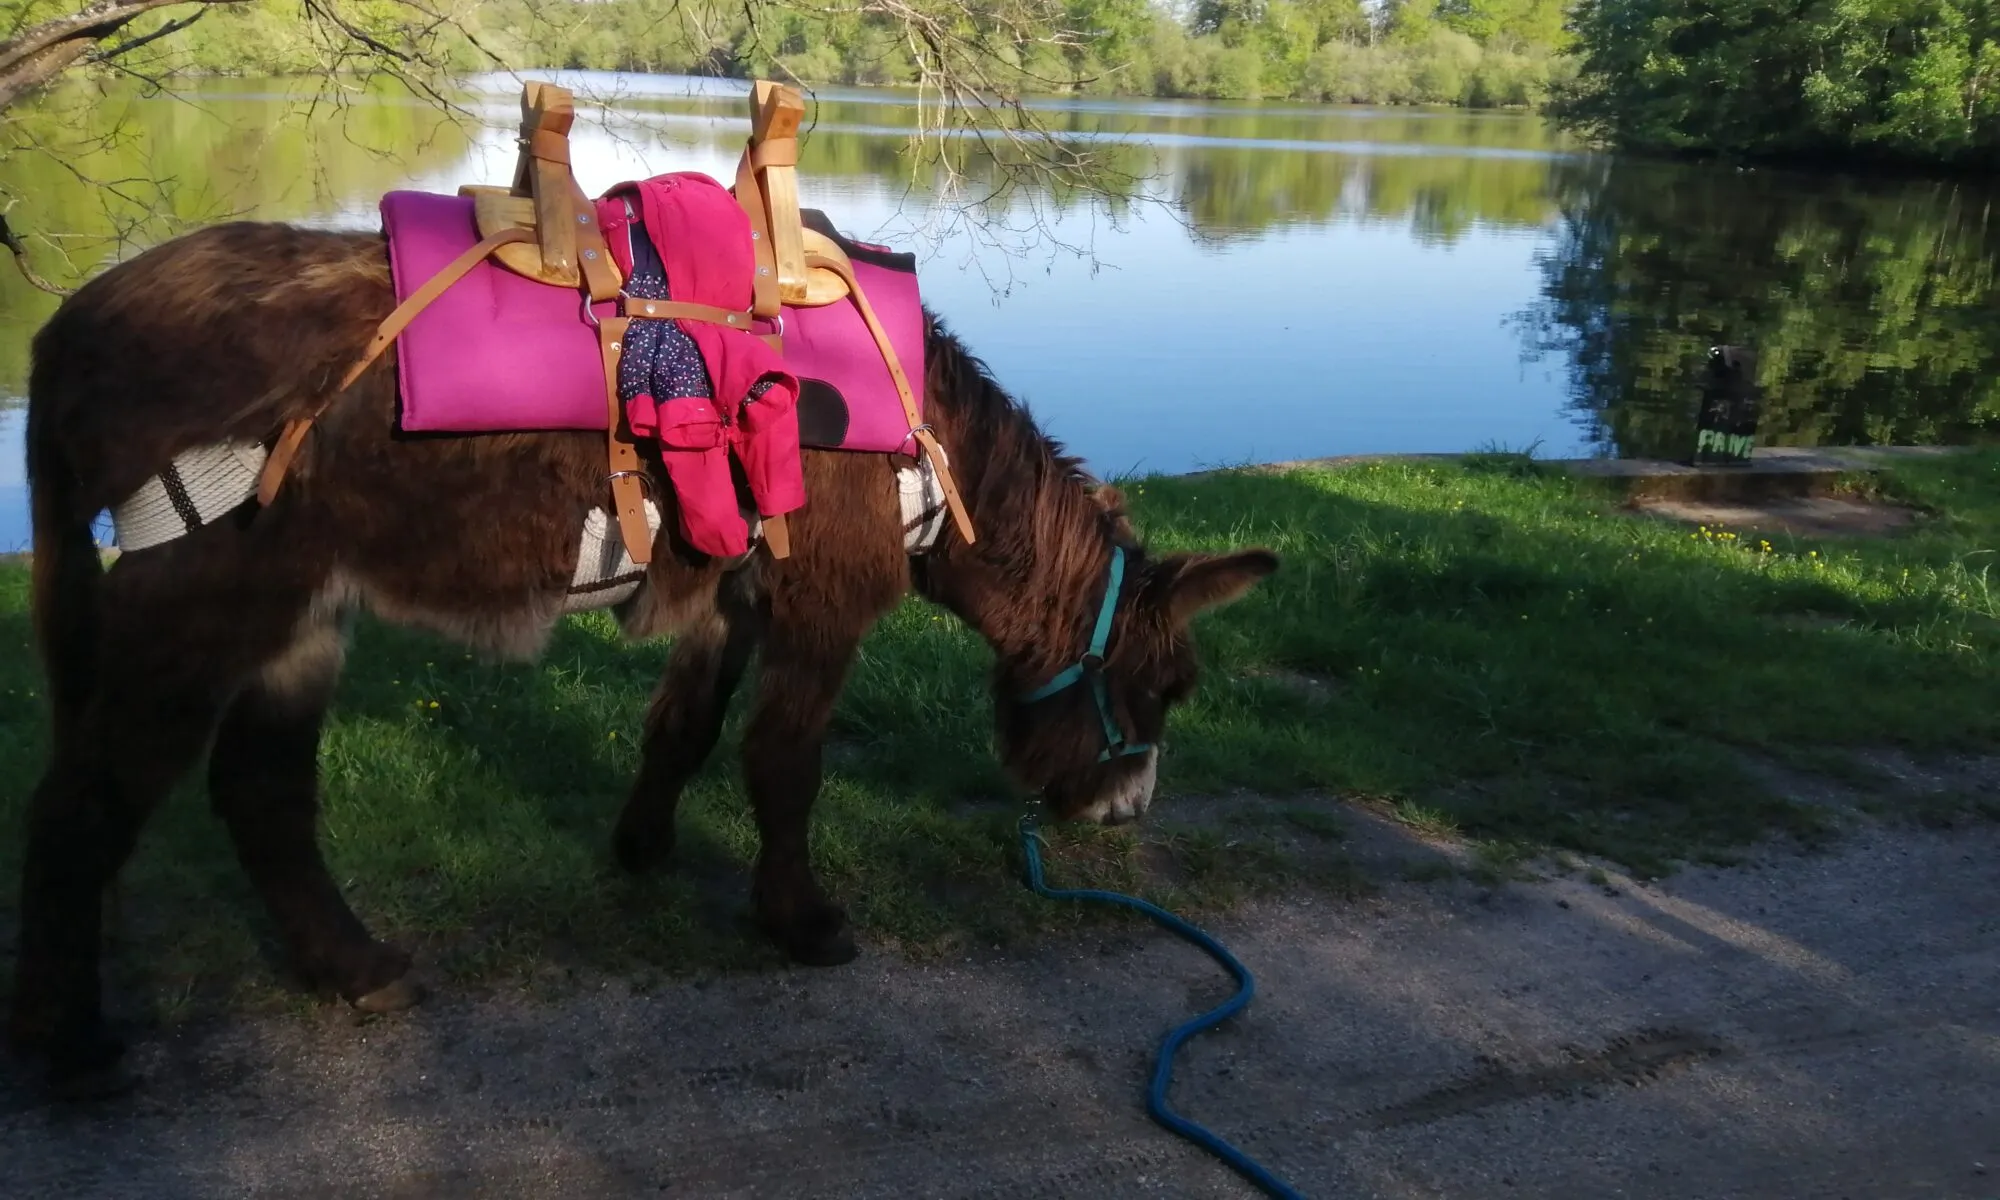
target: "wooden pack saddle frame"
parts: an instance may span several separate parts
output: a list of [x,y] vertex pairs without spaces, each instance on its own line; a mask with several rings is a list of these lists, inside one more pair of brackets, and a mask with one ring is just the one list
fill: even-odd
[[[632,439],[625,434],[617,381],[626,330],[633,318],[701,320],[750,331],[755,320],[778,318],[782,306],[814,307],[845,301],[854,303],[883,357],[916,442],[931,462],[958,533],[969,544],[976,537],[941,448],[919,413],[910,383],[841,246],[801,222],[797,181],[797,133],[805,108],[797,90],[760,79],[750,94],[751,131],[731,190],[749,219],[755,259],[752,308],[743,312],[694,303],[629,298],[590,201],[571,171],[569,133],[575,117],[572,92],[546,82],[528,81],[523,90],[519,157],[512,186],[462,185],[458,195],[472,197],[480,240],[418,287],[381,322],[363,354],[341,379],[334,396],[351,386],[426,306],[488,257],[517,274],[554,286],[580,288],[582,310],[598,330],[607,398],[607,477],[622,541],[635,566],[650,563],[652,538],[644,507],[646,474]],[[259,483],[259,502],[270,504],[317,413],[288,422],[267,461]],[[763,519],[764,541],[777,559],[790,556],[790,532],[782,515]],[[616,302],[617,316],[590,316],[592,303]],[[782,333],[758,334],[782,354]]]

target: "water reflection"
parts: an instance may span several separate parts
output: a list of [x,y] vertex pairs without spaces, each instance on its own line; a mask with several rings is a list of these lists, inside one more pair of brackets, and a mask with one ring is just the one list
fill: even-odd
[[1756,347],[1765,395],[1760,444],[1952,444],[1981,439],[2000,427],[2000,301],[1995,268],[2000,241],[1992,187],[1960,183],[1871,181],[1767,171],[1689,170],[1633,162],[1557,166],[1552,174],[1562,213],[1559,231],[1541,263],[1541,298],[1521,316],[1531,345],[1560,353],[1573,367],[1571,401],[1579,426],[1598,451],[1626,456],[1683,456],[1691,451],[1694,375],[1710,345],[1726,341]]
[[[84,280],[120,256],[193,226],[239,217],[325,222],[330,219],[372,220],[375,196],[416,174],[461,160],[470,141],[467,130],[433,108],[394,100],[380,87],[353,97],[244,88],[149,97],[134,85],[75,86],[55,90],[37,104],[15,108],[0,131],[0,193],[12,201],[7,220],[18,233],[55,242],[30,244],[41,273],[62,285]],[[0,263],[0,388],[18,396],[25,380],[28,340],[55,307],[55,299],[27,285],[9,263]]]
[[0,555],[26,549],[30,528],[21,437],[24,412],[19,408],[0,404]]

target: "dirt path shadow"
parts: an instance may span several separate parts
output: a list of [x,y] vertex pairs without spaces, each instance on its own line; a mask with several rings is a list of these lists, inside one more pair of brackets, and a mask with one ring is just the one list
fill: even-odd
[[[1694,869],[1658,882],[1567,877],[1480,890],[1390,882],[1358,902],[1309,897],[1254,905],[1211,927],[1257,973],[1259,994],[1247,1012],[1184,1050],[1172,1100],[1312,1196],[1981,1197],[2000,1193],[2000,1025],[2000,925],[1985,899],[2000,890],[2000,824],[1944,830],[1881,826],[1821,855],[1777,854],[1738,869]],[[1228,994],[1228,981],[1198,952],[1136,922],[1129,930],[1062,937],[1038,951],[915,965],[876,951],[843,970],[707,977],[649,990],[624,980],[581,977],[560,997],[448,994],[400,1019],[362,1023],[332,1012],[195,1029],[142,1046],[143,1091],[93,1110],[48,1109],[0,1082],[0,1151],[11,1197],[581,1195],[740,1197],[1224,1197],[1254,1194],[1215,1161],[1146,1120],[1141,1096],[1159,1034]]]

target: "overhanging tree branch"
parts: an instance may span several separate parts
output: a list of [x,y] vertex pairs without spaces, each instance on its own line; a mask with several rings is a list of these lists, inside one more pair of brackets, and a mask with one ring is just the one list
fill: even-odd
[[[1103,65],[1091,57],[1098,34],[1068,0],[666,0],[648,16],[678,20],[688,29],[688,47],[731,74],[749,67],[742,40],[759,43],[767,21],[797,33],[798,26],[861,27],[884,36],[889,75],[916,83],[917,122],[906,151],[914,190],[928,193],[927,207],[949,223],[1012,225],[1014,215],[1030,220],[1037,235],[1055,236],[1050,218],[1074,198],[1105,197],[1117,203],[1146,202],[1120,155],[1104,156],[1093,143],[1068,134],[1023,94],[1076,87]],[[614,7],[563,0],[525,0],[526,24],[543,30],[540,38],[511,20],[499,41],[487,37],[467,0],[297,0],[303,48],[321,85],[306,120],[315,121],[326,93],[342,108],[346,96],[385,76],[458,121],[481,122],[448,78],[453,56],[469,52],[505,72],[522,46],[546,45],[549,30],[566,42],[577,28],[610,19]],[[159,49],[222,3],[246,7],[256,0],[86,0],[78,12],[16,27],[0,44],[0,125],[9,107],[76,67],[121,72],[163,87],[182,59]],[[776,45],[757,55],[758,69],[793,75]],[[36,230],[44,242],[62,231]]]
[[157,10],[191,2],[210,4],[245,4],[249,0],[100,0],[71,15],[49,19],[0,44],[0,110],[12,105],[20,97],[44,86],[90,54],[101,41],[114,35],[137,18]]
[[22,275],[30,284],[38,289],[57,296],[67,296],[71,291],[51,284],[38,274],[29,263],[25,246],[8,222],[4,214],[0,214],[0,242],[12,255]]
[[64,43],[77,40],[95,41],[114,33],[137,17],[158,9],[190,2],[190,0],[100,0],[74,14],[45,21],[0,44],[0,71],[10,70],[19,63]]
[[344,18],[329,6],[312,0],[306,0],[305,6],[307,11],[321,17],[357,43],[374,52],[400,63],[408,63],[413,61],[412,55],[383,43]]
[[110,48],[93,52],[90,56],[93,62],[106,62],[151,43],[187,29],[203,18],[211,10],[204,6],[191,15],[171,21],[152,32],[132,38]]

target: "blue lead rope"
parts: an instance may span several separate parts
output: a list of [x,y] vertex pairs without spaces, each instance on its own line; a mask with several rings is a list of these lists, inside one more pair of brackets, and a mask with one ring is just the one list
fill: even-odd
[[1045,885],[1038,845],[1040,836],[1033,815],[1025,815],[1020,825],[1031,890],[1047,898],[1092,900],[1139,910],[1162,926],[1202,948],[1235,977],[1239,990],[1223,1004],[1171,1030],[1161,1044],[1147,1098],[1148,1112],[1154,1120],[1180,1136],[1203,1147],[1272,1196],[1287,1200],[1303,1200],[1301,1194],[1223,1139],[1172,1111],[1167,1102],[1174,1056],[1182,1044],[1194,1035],[1216,1026],[1245,1007],[1254,995],[1254,977],[1221,944],[1192,924],[1140,898],[1095,889],[1052,889]]

